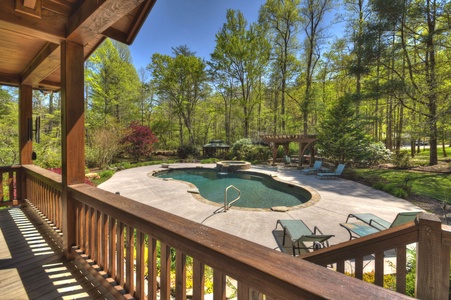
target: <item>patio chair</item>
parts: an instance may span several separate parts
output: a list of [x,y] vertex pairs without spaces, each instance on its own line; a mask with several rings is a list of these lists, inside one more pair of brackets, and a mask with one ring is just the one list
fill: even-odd
[[316,174],[320,169],[322,165],[322,161],[316,160],[312,168],[308,168],[300,170],[301,174],[309,175],[310,174]]
[[[370,213],[354,214],[349,214],[347,218],[346,223],[339,223],[343,228],[347,229],[350,235],[350,240],[356,238],[364,236],[401,225],[415,220],[417,216],[420,212],[418,210],[413,212],[402,212],[398,214],[392,223],[389,222],[375,215]],[[352,222],[348,223],[349,218],[354,218],[361,222]]]
[[315,176],[321,179],[326,178],[335,178],[341,175],[345,167],[345,164],[339,164],[334,172],[318,172]]
[[[300,250],[303,249],[307,251],[312,250],[317,250],[329,246],[328,240],[335,235],[325,235],[321,232],[317,226],[314,227],[314,231],[311,231],[302,220],[288,220],[277,220],[276,225],[276,230],[279,223],[283,228],[283,239],[282,244],[285,245],[285,238],[287,234],[291,240],[292,246],[293,256],[296,256],[296,248],[299,254],[301,254]],[[305,243],[311,244],[308,247]]]

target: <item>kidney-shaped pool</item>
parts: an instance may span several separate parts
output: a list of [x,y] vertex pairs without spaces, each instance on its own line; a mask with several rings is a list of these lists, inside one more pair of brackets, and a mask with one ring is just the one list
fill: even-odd
[[[200,195],[204,198],[217,203],[224,204],[224,193],[226,188],[231,185],[235,186],[241,193],[241,198],[232,206],[251,208],[270,208],[276,206],[286,206],[288,207],[300,205],[310,200],[312,196],[310,192],[298,186],[275,180],[270,175],[252,172],[240,172],[230,173],[220,172],[214,169],[198,168],[193,169],[171,169],[154,173],[154,177],[176,179],[192,183],[198,188]],[[228,195],[229,202],[238,196],[238,192],[233,189],[229,189]]]

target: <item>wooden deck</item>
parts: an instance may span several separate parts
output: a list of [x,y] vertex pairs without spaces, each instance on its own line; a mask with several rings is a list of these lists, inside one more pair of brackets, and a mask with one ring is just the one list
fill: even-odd
[[84,270],[77,261],[68,261],[63,257],[60,239],[45,221],[33,213],[30,208],[14,208],[0,211],[0,299],[116,299],[106,291],[88,271]]

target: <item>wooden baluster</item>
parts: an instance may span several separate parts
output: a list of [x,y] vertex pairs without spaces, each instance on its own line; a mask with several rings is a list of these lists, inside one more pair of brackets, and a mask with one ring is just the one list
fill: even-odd
[[359,256],[355,258],[355,278],[361,279],[362,281],[363,277],[363,256]]
[[204,299],[205,274],[205,267],[204,265],[199,259],[193,258],[193,299]]
[[136,244],[136,290],[134,295],[133,295],[136,299],[140,300],[145,299],[144,286],[144,282],[145,260],[145,236],[141,231],[137,231],[136,235],[137,239]]
[[374,283],[379,286],[383,287],[384,275],[384,253],[383,251],[379,251],[375,253],[375,281]]
[[9,202],[10,200],[12,205],[13,204],[13,200],[15,200],[14,193],[14,174],[11,170],[9,173],[9,181],[8,179],[9,187]]
[[148,278],[147,276],[148,284],[148,297],[147,295],[148,300],[156,300],[157,298],[157,279],[156,281],[157,273],[157,257],[156,252],[157,254],[156,240],[149,235],[148,238],[148,261],[147,265],[148,271]]
[[3,202],[4,200],[4,194],[3,190],[4,182],[4,173],[2,172],[0,172],[0,201]]
[[213,271],[213,300],[225,300],[226,298],[226,275],[215,269]]
[[405,294],[406,292],[406,269],[407,265],[406,250],[406,246],[401,246],[403,247],[398,247],[396,251],[397,256],[396,261],[396,291],[399,293]]
[[125,267],[126,265],[125,284],[125,289],[131,294],[129,295],[133,295],[135,286],[134,283],[134,228],[130,226],[126,226],[126,260]]
[[124,231],[125,225],[121,222],[118,221],[117,230],[117,238],[118,240],[116,244],[117,260],[117,269],[116,278],[115,278],[118,283],[123,286],[124,284],[124,235]]
[[163,300],[170,300],[170,272],[171,262],[170,247],[168,246],[164,243],[160,241],[160,299]]
[[108,236],[109,238],[108,243],[109,241],[108,248],[109,252],[108,259],[108,264],[106,268],[106,270],[108,274],[111,278],[115,278],[116,276],[116,266],[117,268],[116,259],[116,251],[117,231],[116,220],[110,216],[108,222]]
[[182,251],[178,250],[176,250],[176,299],[178,300],[182,300],[186,299],[186,256]]
[[341,261],[337,261],[336,266],[336,270],[337,272],[344,273],[345,271],[345,261],[343,260],[339,260]]
[[249,286],[239,281],[238,284],[238,300],[249,300],[250,298],[250,294],[251,292]]
[[108,263],[108,241],[109,237],[108,224],[108,215],[103,213],[102,212],[101,231],[101,237],[100,235],[101,241],[101,245],[100,258],[99,263],[101,268],[105,271]]
[[88,206],[86,206],[85,209],[85,246],[84,251],[86,255],[89,255],[90,253],[90,245],[91,241],[90,236],[91,231],[90,230],[90,212],[91,208]]
[[94,257],[96,264],[99,264],[101,259],[101,243],[102,239],[101,230],[102,225],[101,218],[101,213],[98,209],[95,212],[94,228],[95,244],[95,253]]

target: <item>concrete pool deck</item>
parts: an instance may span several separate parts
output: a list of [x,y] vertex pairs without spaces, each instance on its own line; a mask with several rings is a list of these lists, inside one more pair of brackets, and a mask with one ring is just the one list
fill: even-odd
[[[390,222],[394,220],[398,213],[404,211],[422,211],[422,209],[405,200],[394,197],[386,193],[358,183],[339,178],[321,180],[312,175],[302,175],[299,170],[292,168],[265,166],[253,166],[249,171],[260,172],[276,176],[281,180],[308,187],[317,191],[320,196],[319,201],[309,206],[284,212],[266,211],[253,211],[231,208],[227,212],[217,213],[219,206],[203,202],[196,199],[188,191],[193,189],[188,184],[177,181],[168,181],[147,175],[155,171],[165,169],[160,165],[155,165],[124,170],[116,173],[112,178],[101,184],[99,188],[115,193],[119,191],[121,195],[148,205],[225,232],[273,249],[280,250],[274,232],[277,219],[302,219],[309,228],[316,226],[325,234],[332,234],[336,236],[329,240],[331,245],[340,243],[349,240],[349,233],[338,224],[344,223],[349,213],[372,213]],[[183,164],[170,164],[169,168],[184,167],[195,167],[214,168],[215,164]]]

